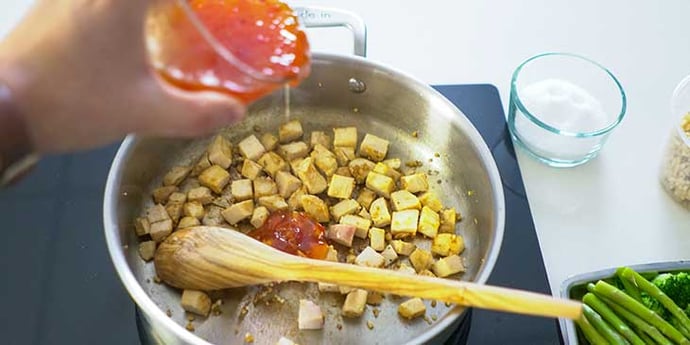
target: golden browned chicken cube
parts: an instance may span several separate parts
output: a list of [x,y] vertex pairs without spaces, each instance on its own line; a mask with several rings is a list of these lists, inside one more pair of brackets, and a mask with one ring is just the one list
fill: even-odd
[[407,319],[413,319],[424,315],[426,311],[426,306],[420,298],[412,298],[400,304],[398,308],[398,314]]
[[371,220],[371,216],[367,210],[363,208],[362,208],[360,212],[357,215],[363,218]]
[[358,317],[362,315],[365,309],[367,299],[368,291],[360,289],[356,289],[348,293],[342,308],[342,312],[343,316],[347,317],[352,318]]
[[390,159],[384,160],[382,163],[390,167],[390,168],[398,170],[401,166],[401,160],[398,158],[392,158]]
[[361,217],[353,215],[344,215],[339,222],[341,224],[347,224],[355,226],[356,230],[355,235],[356,237],[364,239],[367,237],[369,229],[371,226],[371,220],[365,219]]
[[355,264],[359,266],[372,267],[380,268],[383,267],[385,260],[383,256],[375,251],[374,249],[368,246],[357,256],[355,260]]
[[147,212],[147,218],[149,223],[151,224],[162,221],[170,219],[170,217],[166,210],[164,206],[160,204],[156,204],[148,209]]
[[334,175],[335,174],[337,174],[343,176],[353,177],[350,172],[350,171],[348,167],[338,167],[335,171]]
[[371,248],[379,252],[384,250],[385,246],[385,230],[380,228],[372,227],[369,231],[369,236],[368,234],[370,244],[369,245]]
[[368,209],[369,209],[372,203],[376,198],[376,193],[373,191],[367,188],[362,188],[359,192],[359,193],[356,200],[363,208]]
[[421,204],[418,198],[413,194],[405,190],[399,190],[391,193],[391,201],[392,207],[394,211],[400,211],[412,209],[417,209],[418,211],[421,207]]
[[267,208],[263,206],[260,206],[255,208],[252,215],[250,220],[250,224],[256,228],[258,228],[262,226],[265,222],[269,215],[269,212]]
[[179,222],[177,227],[178,229],[182,229],[200,225],[200,223],[199,219],[194,217],[188,216],[181,218]]
[[374,167],[371,171],[390,177],[394,180],[396,181],[401,178],[402,174],[396,170],[391,168],[387,165],[381,162],[379,162],[374,165]]
[[230,142],[223,136],[219,134],[213,140],[208,149],[208,159],[211,164],[220,166],[225,169],[227,169],[231,166],[232,162],[232,146]]
[[253,184],[252,180],[248,179],[241,179],[232,181],[230,188],[231,188],[231,194],[235,202],[247,200],[252,198],[254,194],[253,188]]
[[387,226],[391,224],[391,215],[389,211],[387,202],[385,198],[381,197],[372,202],[369,211],[373,225],[379,227],[383,227]]
[[353,225],[345,224],[331,224],[328,228],[325,237],[337,243],[349,247],[351,247],[354,236],[356,229]]
[[173,224],[177,222],[179,220],[183,213],[184,204],[182,203],[174,203],[168,202],[165,207],[166,211],[173,222]]
[[330,220],[328,206],[323,200],[316,196],[307,194],[301,197],[301,205],[305,212],[312,217],[318,222],[327,222]]
[[180,192],[173,192],[168,198],[168,203],[178,203],[182,204],[187,201],[187,194]]
[[358,202],[352,199],[346,199],[337,203],[330,208],[330,212],[332,216],[334,221],[339,221],[342,216],[349,214],[354,214],[361,208]]
[[426,206],[424,206],[421,211],[419,221],[418,228],[418,232],[430,238],[435,238],[437,235],[440,223],[440,218],[438,214],[430,208]]
[[152,239],[156,242],[161,242],[172,232],[173,228],[173,224],[171,218],[166,220],[161,221],[154,223],[152,223],[150,229],[150,235]]
[[307,144],[301,141],[296,141],[298,142],[294,142],[287,144],[279,146],[279,151],[280,155],[284,157],[286,160],[291,161],[297,159],[306,157],[308,155],[309,151]]
[[390,198],[390,194],[395,190],[395,183],[393,179],[385,175],[380,174],[372,171],[368,175],[366,179],[366,187],[370,189],[383,197]]
[[259,164],[251,160],[245,159],[242,166],[241,171],[241,175],[251,180],[254,180],[261,175],[262,170],[262,166]]
[[442,210],[443,206],[437,194],[431,191],[427,191],[418,197],[422,205],[430,208],[434,211],[436,212],[440,212]]
[[278,189],[276,184],[271,178],[267,177],[257,177],[253,182],[254,198],[257,199],[263,196],[273,195],[278,193]]
[[311,133],[310,144],[313,148],[316,144],[319,144],[326,148],[330,148],[331,146],[331,139],[329,135],[322,131],[315,131]]
[[182,294],[181,303],[183,309],[188,312],[196,314],[202,316],[208,316],[211,306],[211,300],[209,296],[205,293],[201,291],[193,290],[184,290]]
[[336,157],[336,161],[338,162],[339,166],[347,166],[350,161],[354,159],[355,159],[355,151],[354,147],[341,147],[339,146],[334,148],[334,153]]
[[317,144],[311,154],[311,156],[317,168],[327,176],[330,176],[334,174],[338,168],[338,163],[335,154],[327,149],[323,145]]
[[162,204],[166,203],[170,195],[178,190],[177,186],[172,185],[170,186],[165,186],[154,189],[152,193],[153,198],[154,202],[158,204]]
[[278,142],[278,138],[274,135],[270,133],[265,133],[261,136],[260,141],[266,150],[269,151],[273,150],[277,146]]
[[401,177],[401,184],[402,188],[412,193],[423,192],[427,191],[429,186],[428,185],[428,179],[426,173],[417,173]]
[[143,260],[148,262],[149,261],[153,259],[155,253],[156,247],[156,242],[154,241],[146,241],[139,243],[138,251],[140,256]]
[[135,232],[137,236],[144,236],[150,233],[150,224],[147,218],[145,217],[139,217],[135,219]]
[[465,268],[461,257],[457,255],[452,255],[447,257],[440,259],[432,265],[432,270],[436,276],[444,278],[457,273],[464,272]]
[[344,127],[340,128],[333,128],[334,135],[334,139],[333,143],[334,147],[351,147],[353,148],[357,146],[357,127]]
[[270,176],[274,178],[279,171],[289,171],[289,166],[287,162],[280,156],[274,152],[271,151],[264,154],[259,158],[258,162],[268,174]]
[[248,218],[253,215],[254,204],[253,200],[246,200],[241,202],[236,203],[225,209],[221,213],[222,216],[229,224],[234,225],[238,224],[241,221]]
[[394,240],[390,242],[390,244],[398,255],[401,255],[408,256],[416,249],[416,245],[412,243],[400,240]]
[[259,140],[257,139],[255,135],[251,135],[244,139],[238,144],[238,148],[241,155],[245,158],[253,161],[257,161],[266,151],[266,150]]
[[230,174],[226,170],[216,164],[203,171],[199,176],[198,179],[201,185],[210,188],[214,193],[221,194],[223,190],[230,180]]
[[267,208],[271,212],[283,210],[287,210],[289,207],[284,198],[279,195],[275,194],[276,195],[265,196],[258,198],[258,204]]
[[306,188],[303,184],[302,186],[292,193],[292,195],[288,198],[287,202],[290,210],[297,211],[302,209],[301,201],[301,197],[308,194]]
[[358,184],[364,184],[369,173],[374,169],[375,163],[367,159],[363,158],[355,158],[348,163],[348,167],[351,174],[355,179]]
[[398,255],[395,251],[393,247],[389,243],[385,248],[381,253],[381,254],[384,258],[385,262],[384,261],[384,266],[388,266],[394,262],[398,259]]
[[183,215],[193,217],[198,219],[202,219],[205,213],[204,207],[203,206],[200,202],[196,201],[192,201],[184,204],[183,211]]
[[414,237],[416,234],[418,226],[419,210],[406,210],[402,211],[392,212],[391,229],[391,233],[394,238],[399,238]]
[[434,239],[432,243],[431,250],[434,253],[441,256],[447,256],[455,254],[460,254],[464,249],[464,241],[462,237],[453,233],[439,233]]
[[278,131],[279,141],[284,144],[298,139],[302,137],[303,131],[301,123],[297,120],[292,120],[285,123],[280,126]]
[[206,169],[210,167],[213,164],[209,161],[208,156],[208,152],[205,151],[201,156],[197,162],[192,169],[189,175],[195,177],[197,176]]
[[434,261],[432,254],[428,251],[418,247],[410,254],[409,258],[410,262],[415,269],[418,273],[426,269],[430,268]]
[[354,189],[355,183],[354,178],[350,177],[343,176],[337,175],[333,175],[330,181],[329,186],[326,194],[330,197],[341,199],[349,199],[351,196]]
[[211,203],[214,199],[214,198],[210,189],[206,187],[200,186],[202,187],[191,188],[187,193],[186,199],[190,201],[197,201],[205,205]]
[[319,329],[323,328],[325,318],[322,312],[320,307],[315,303],[309,300],[304,299],[300,299],[298,315],[298,329],[312,330]]
[[384,299],[384,295],[382,293],[374,291],[369,291],[368,294],[366,304],[371,305],[380,305]]
[[359,153],[361,156],[369,158],[373,161],[378,162],[383,161],[388,151],[389,141],[381,138],[377,136],[370,134],[366,134],[360,146]]
[[326,180],[317,170],[313,164],[311,158],[305,158],[296,165],[295,170],[296,174],[300,179],[307,189],[308,193],[313,194],[317,194],[321,193],[327,189],[328,185]]
[[187,176],[191,171],[192,168],[189,166],[176,166],[171,169],[163,178],[163,186],[177,185],[181,183]]
[[275,178],[279,194],[284,198],[288,198],[297,190],[302,186],[302,182],[296,177],[290,173],[286,171],[278,171]]
[[455,225],[457,221],[457,214],[454,208],[447,209],[441,210],[440,215],[440,223],[439,232],[444,233],[455,233]]

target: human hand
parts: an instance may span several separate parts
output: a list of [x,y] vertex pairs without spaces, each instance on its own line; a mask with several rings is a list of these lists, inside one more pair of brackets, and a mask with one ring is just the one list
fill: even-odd
[[224,95],[207,92],[185,92],[163,83],[149,67],[145,44],[144,23],[149,0],[38,0],[24,19],[0,44],[0,80],[6,83],[12,91],[16,105],[24,118],[33,149],[44,153],[68,151],[95,147],[114,141],[131,132],[145,135],[190,137],[204,134],[225,125],[239,121],[244,115],[244,107],[239,101]]

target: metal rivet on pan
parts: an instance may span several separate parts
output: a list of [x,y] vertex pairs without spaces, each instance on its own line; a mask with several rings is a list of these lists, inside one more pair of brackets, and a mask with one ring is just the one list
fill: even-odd
[[366,84],[362,81],[358,79],[354,78],[350,78],[348,81],[349,90],[354,93],[362,93],[366,91]]

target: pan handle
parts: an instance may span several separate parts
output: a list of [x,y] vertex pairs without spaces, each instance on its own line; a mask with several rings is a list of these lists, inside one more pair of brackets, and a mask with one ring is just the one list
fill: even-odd
[[352,12],[344,10],[331,8],[310,6],[304,6],[300,7],[295,7],[295,11],[300,19],[302,24],[307,28],[330,27],[346,27],[353,33],[354,39],[354,54],[362,57],[366,57],[367,39],[367,31],[366,26],[362,18],[356,14]]

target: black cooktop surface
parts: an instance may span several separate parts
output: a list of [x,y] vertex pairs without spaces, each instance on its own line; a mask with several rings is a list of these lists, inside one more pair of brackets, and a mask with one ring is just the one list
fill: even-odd
[[[135,306],[120,283],[108,256],[102,227],[102,200],[106,176],[117,146],[82,153],[49,157],[42,160],[32,174],[15,186],[0,191],[0,222],[3,239],[0,243],[0,304],[4,307],[0,317],[0,332],[3,344],[84,344],[115,345],[139,343],[135,319]],[[481,133],[492,150],[502,176],[506,198],[506,227],[502,250],[489,283],[550,293],[544,267],[522,181],[504,119],[504,115],[497,89],[490,85],[456,85],[436,87],[467,115]],[[553,320],[474,310],[471,316],[470,332],[457,332],[449,344],[472,344],[554,344],[559,342],[557,323]]]

